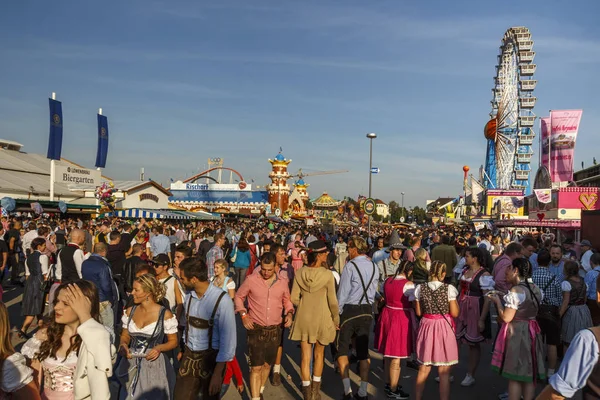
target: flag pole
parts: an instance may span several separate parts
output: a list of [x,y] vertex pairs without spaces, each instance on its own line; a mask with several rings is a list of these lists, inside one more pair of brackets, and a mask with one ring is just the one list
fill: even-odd
[[[54,190],[55,170],[55,160],[51,158],[50,173],[50,201],[54,201]],[[53,92],[51,94],[51,98],[52,100],[56,100],[56,94],[57,93]]]
[[[98,111],[98,115],[102,115],[103,110],[101,109],[103,108],[99,108]],[[100,204],[100,202],[98,198],[96,198],[96,206],[99,206]],[[99,167],[96,168],[98,169],[96,170],[101,171],[101,168]],[[98,186],[101,186],[101,184],[99,181]],[[99,178],[102,179],[102,176]]]
[[547,128],[548,138],[548,169],[551,181],[551,189],[552,187],[552,183],[551,162],[552,164],[551,157],[551,148],[552,128],[552,110],[549,110],[549,125],[551,125]]

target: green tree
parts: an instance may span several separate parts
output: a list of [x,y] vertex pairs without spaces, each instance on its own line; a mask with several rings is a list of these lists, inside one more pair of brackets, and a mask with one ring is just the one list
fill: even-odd
[[422,223],[423,220],[426,220],[426,210],[420,207],[416,206],[415,206],[412,211],[412,213],[417,223]]

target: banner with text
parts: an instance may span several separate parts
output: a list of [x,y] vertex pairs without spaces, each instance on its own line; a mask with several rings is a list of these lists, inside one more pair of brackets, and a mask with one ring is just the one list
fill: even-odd
[[550,117],[540,118],[541,124],[541,137],[542,143],[541,147],[542,160],[542,164],[547,166],[550,171],[552,182],[560,182],[571,181],[573,177],[574,151],[579,126],[582,114],[582,110],[556,110],[550,112]]
[[79,167],[72,165],[57,164],[55,168],[55,183],[59,183],[78,188],[85,188],[92,186],[96,187],[101,185],[101,172],[98,170]]

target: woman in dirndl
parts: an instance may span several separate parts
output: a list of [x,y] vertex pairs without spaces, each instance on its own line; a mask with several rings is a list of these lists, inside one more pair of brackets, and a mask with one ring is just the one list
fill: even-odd
[[384,364],[386,384],[385,391],[388,398],[408,398],[407,394],[402,391],[402,387],[398,385],[401,369],[400,363],[401,359],[410,357],[414,349],[414,343],[416,336],[417,321],[412,304],[414,300],[414,285],[405,275],[409,261],[402,260],[394,276],[388,278],[383,285],[385,304],[376,325],[374,342],[376,350],[384,356]]
[[458,340],[469,345],[469,360],[467,373],[460,386],[472,386],[475,382],[474,376],[481,358],[481,343],[491,338],[491,322],[489,314],[490,302],[485,295],[489,290],[493,290],[495,284],[493,278],[485,269],[485,258],[483,252],[477,248],[468,248],[465,252],[465,262],[466,266],[459,278],[460,294],[458,303],[460,308],[459,315],[456,319],[456,336]]
[[177,318],[167,309],[159,304],[165,294],[165,288],[152,274],[146,274],[134,279],[132,295],[135,306],[126,309],[122,318],[123,329],[121,334],[120,349],[121,358],[116,367],[116,375],[121,384],[120,399],[136,399],[143,400],[174,399],[175,372],[166,354],[177,346]]
[[503,298],[505,305],[494,291],[487,296],[496,304],[499,317],[503,323],[498,334],[495,344],[492,357],[492,369],[509,380],[508,389],[508,400],[533,400],[535,393],[535,386],[537,379],[542,380],[546,378],[544,359],[545,361],[544,345],[541,335],[541,331],[536,318],[542,297],[540,289],[531,280],[532,266],[527,258],[518,258],[512,261],[512,266],[507,267],[505,275],[506,281],[512,283],[512,288]]
[[416,352],[418,361],[421,365],[419,369],[415,390],[415,399],[422,400],[426,381],[433,365],[438,368],[440,400],[448,400],[450,395],[450,374],[451,366],[458,363],[458,348],[456,340],[454,318],[459,316],[459,309],[457,301],[458,291],[454,286],[444,283],[446,275],[446,264],[439,261],[433,261],[429,271],[429,281],[417,286],[415,290],[415,311],[417,316],[421,316],[416,343]]
[[564,280],[561,284],[563,299],[559,312],[562,319],[561,338],[565,348],[565,353],[573,338],[580,330],[589,328],[593,326],[591,314],[586,304],[587,296],[587,286],[584,281],[579,275],[579,265],[574,261],[569,260],[564,262]]
[[46,248],[46,239],[38,237],[32,240],[31,247],[33,251],[26,260],[26,279],[22,305],[22,314],[25,318],[22,326],[18,333],[21,338],[27,337],[27,331],[36,316],[40,322],[44,309],[45,295],[43,287],[43,283],[48,272],[49,268],[49,259],[46,255],[42,254]]

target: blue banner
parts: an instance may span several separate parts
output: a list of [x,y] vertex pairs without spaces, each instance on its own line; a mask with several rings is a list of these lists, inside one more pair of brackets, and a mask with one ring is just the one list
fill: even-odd
[[49,98],[50,120],[49,141],[48,145],[47,158],[57,160],[61,159],[63,131],[62,108],[62,102]]
[[107,155],[108,151],[109,133],[108,128],[108,121],[106,116],[98,114],[98,144],[96,161],[95,166],[98,168],[104,168],[106,164]]

